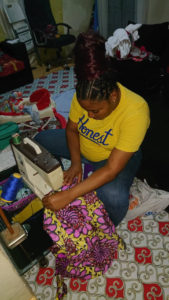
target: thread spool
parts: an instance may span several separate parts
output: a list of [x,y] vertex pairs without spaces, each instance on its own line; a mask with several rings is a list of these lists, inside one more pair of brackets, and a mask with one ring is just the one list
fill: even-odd
[[21,138],[19,134],[17,133],[16,133],[12,135],[12,141],[14,145],[17,145],[21,143]]
[[10,203],[14,201],[15,201],[17,193],[23,186],[23,183],[21,175],[19,173],[15,173],[11,175],[7,181],[3,186],[2,190],[1,199],[2,201]]

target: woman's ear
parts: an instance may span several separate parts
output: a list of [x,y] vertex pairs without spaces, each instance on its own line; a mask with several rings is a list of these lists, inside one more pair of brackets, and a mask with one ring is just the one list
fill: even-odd
[[114,103],[116,102],[118,97],[118,93],[117,90],[113,90],[110,95],[110,101]]

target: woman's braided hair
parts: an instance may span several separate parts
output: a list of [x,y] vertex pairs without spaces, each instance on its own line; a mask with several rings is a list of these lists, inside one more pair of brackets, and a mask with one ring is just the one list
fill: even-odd
[[75,71],[77,79],[77,83],[76,88],[77,98],[83,100],[87,99],[100,101],[103,100],[107,100],[113,90],[118,88],[116,82],[114,78],[114,73],[110,68],[110,63],[109,59],[105,56],[105,39],[97,33],[92,31],[86,33],[82,33],[78,36],[74,50],[75,58]]

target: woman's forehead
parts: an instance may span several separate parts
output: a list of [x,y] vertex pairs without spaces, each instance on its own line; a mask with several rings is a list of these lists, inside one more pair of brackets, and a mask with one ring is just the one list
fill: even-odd
[[96,100],[84,99],[86,100],[79,99],[78,101],[81,106],[85,109],[87,110],[91,110],[100,109],[104,107],[108,101],[106,100],[102,100],[100,101]]

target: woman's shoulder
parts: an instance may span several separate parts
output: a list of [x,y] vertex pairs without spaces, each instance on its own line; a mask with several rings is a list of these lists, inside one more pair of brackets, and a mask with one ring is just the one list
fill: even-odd
[[119,89],[120,87],[121,94],[125,104],[127,105],[125,106],[131,107],[129,106],[134,107],[132,106],[139,107],[148,107],[148,104],[146,100],[140,95],[131,90],[119,83],[118,82]]

